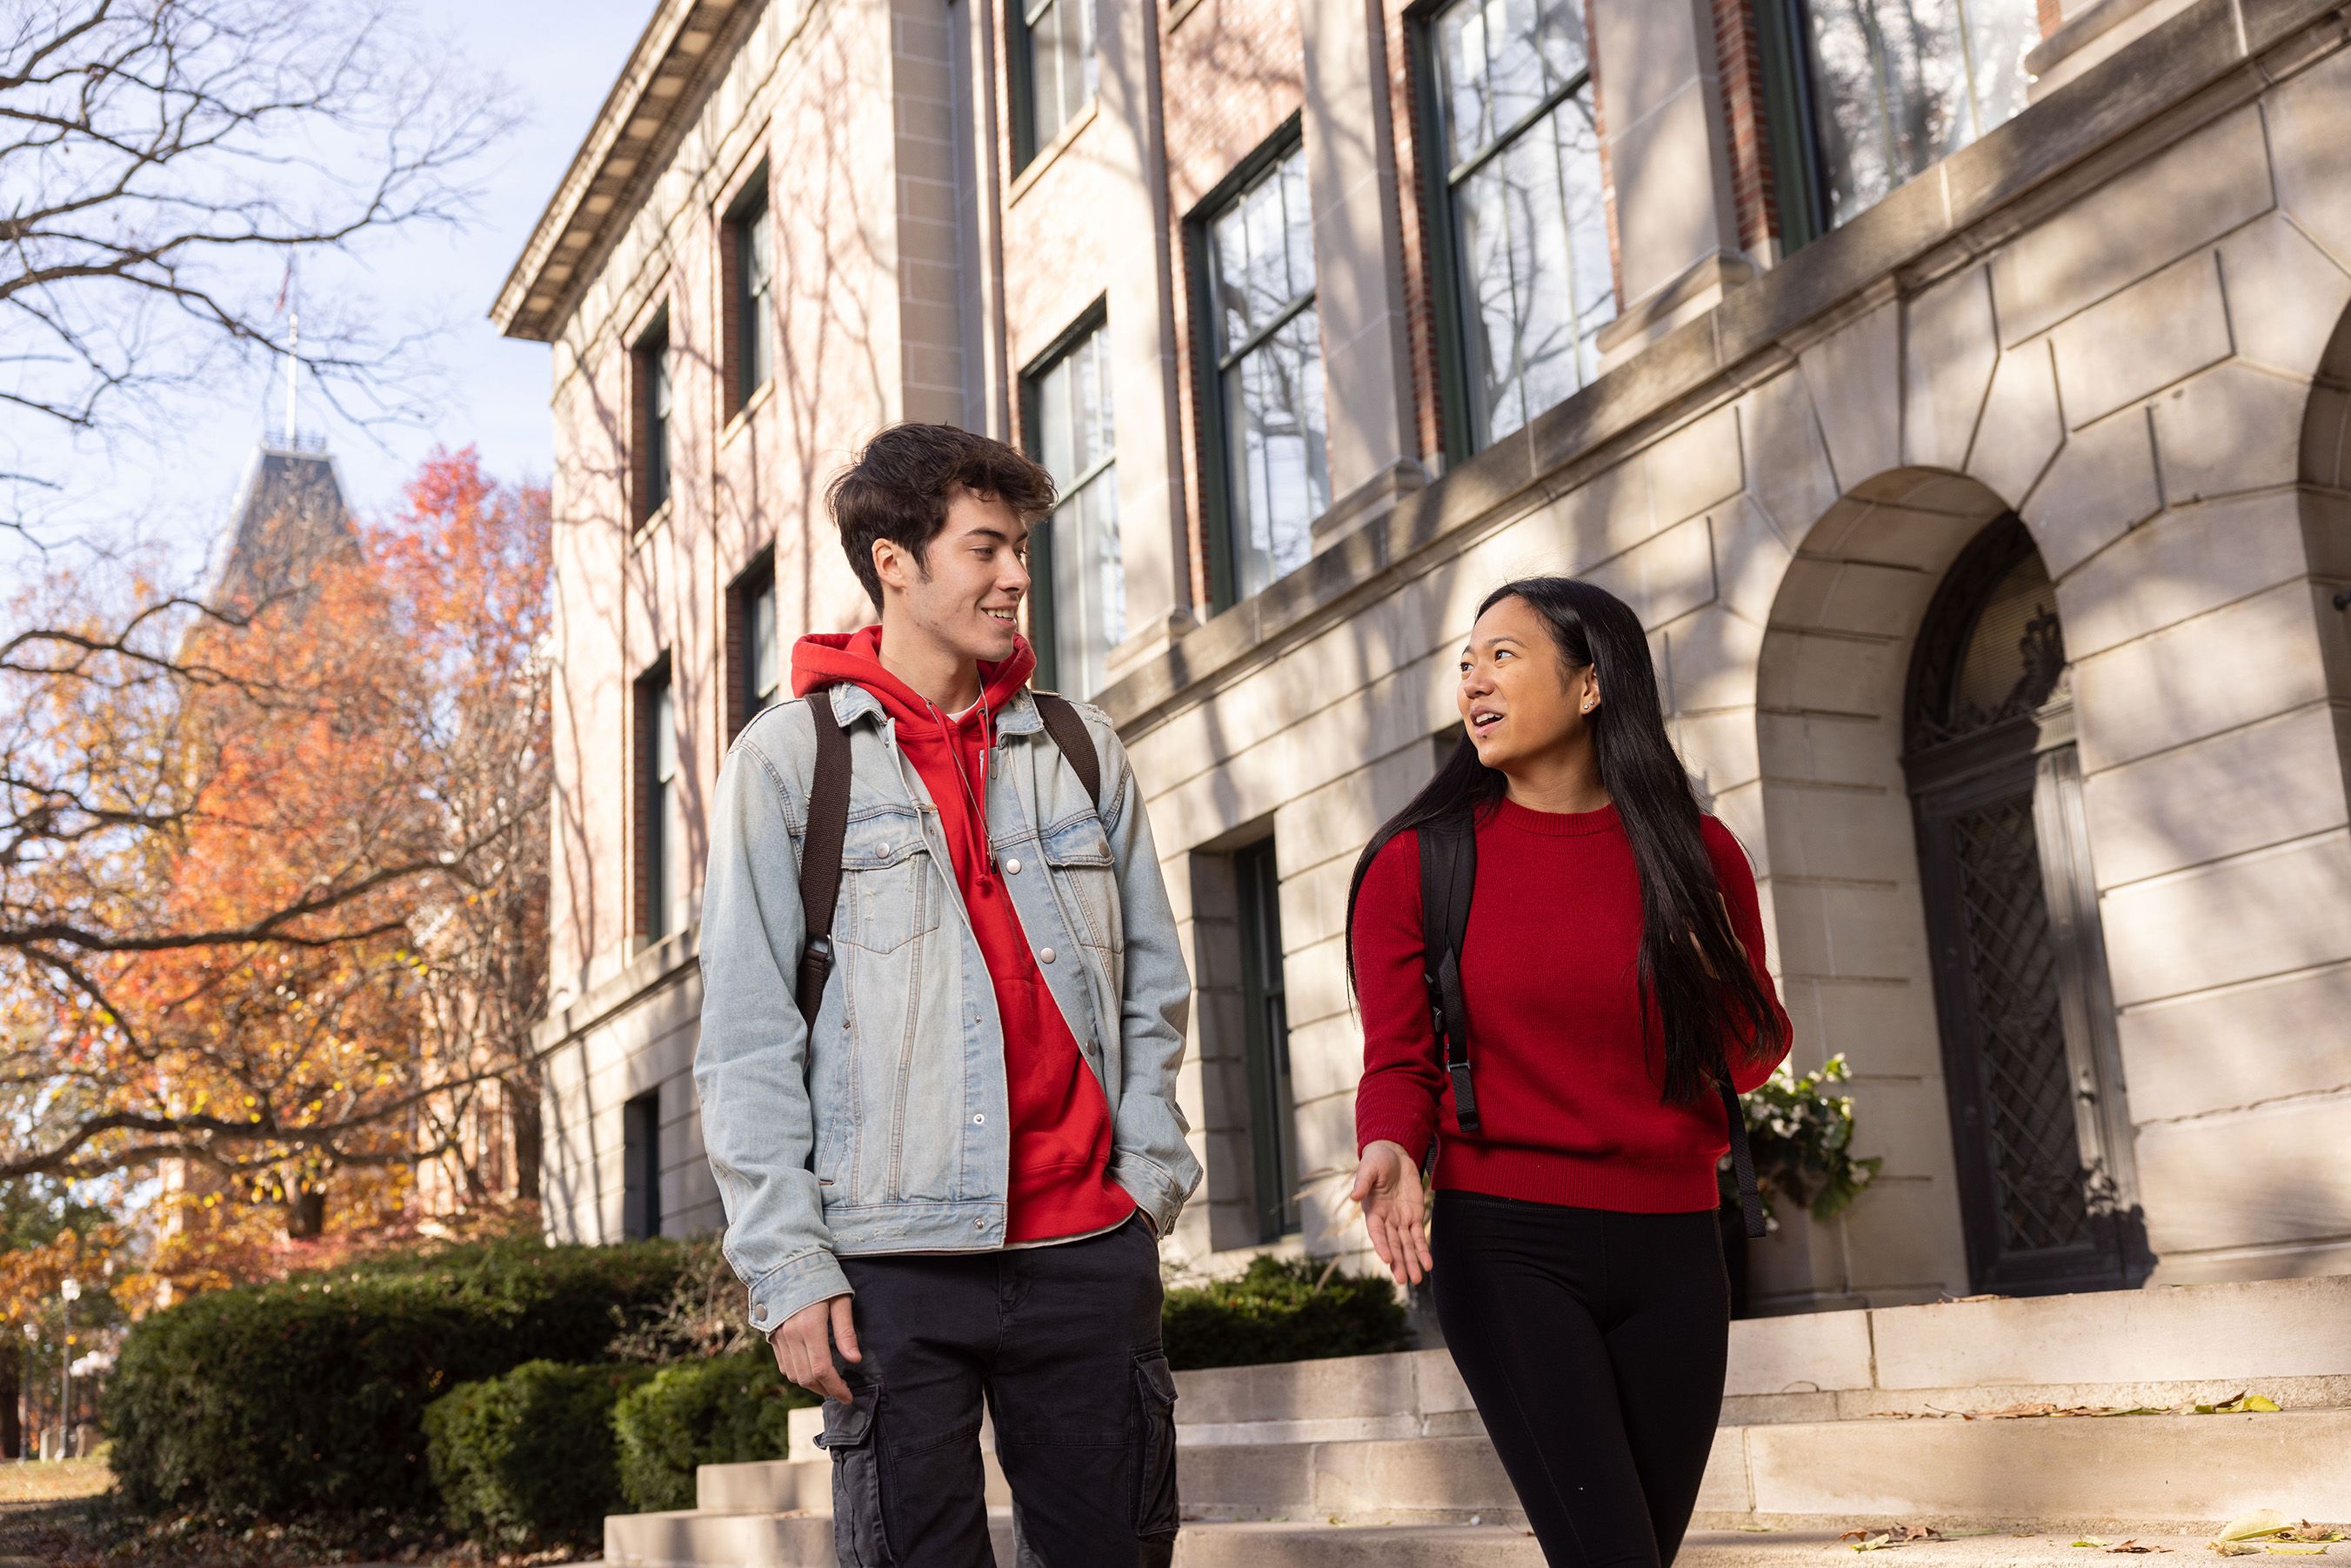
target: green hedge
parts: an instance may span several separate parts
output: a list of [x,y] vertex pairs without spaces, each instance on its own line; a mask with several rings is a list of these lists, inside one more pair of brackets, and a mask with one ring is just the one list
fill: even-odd
[[788,1450],[788,1412],[819,1403],[816,1396],[785,1381],[769,1349],[761,1349],[668,1366],[622,1399],[612,1416],[618,1443],[620,1493],[638,1512],[695,1507],[695,1469],[698,1465],[782,1458]]
[[533,1358],[587,1364],[603,1360],[609,1342],[666,1301],[679,1266],[676,1244],[551,1248],[526,1239],[470,1247],[199,1296],[143,1320],[128,1333],[103,1407],[119,1490],[131,1509],[235,1519],[437,1510],[421,1422],[424,1406],[460,1383],[495,1376]]
[[611,1412],[617,1401],[654,1375],[647,1367],[572,1366],[535,1359],[495,1378],[461,1384],[426,1407],[423,1417],[431,1469],[450,1523],[477,1543],[500,1551],[601,1544],[601,1521],[619,1495]]
[[1176,1370],[1314,1359],[1384,1352],[1402,1348],[1407,1338],[1406,1312],[1389,1278],[1332,1271],[1320,1260],[1284,1260],[1259,1254],[1239,1277],[1168,1290],[1163,1314],[1163,1334],[1170,1364]]

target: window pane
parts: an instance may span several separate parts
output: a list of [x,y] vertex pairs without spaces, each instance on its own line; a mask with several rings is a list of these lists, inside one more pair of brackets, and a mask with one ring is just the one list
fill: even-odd
[[1458,164],[1490,143],[1531,112],[1551,94],[1582,74],[1587,68],[1586,32],[1581,5],[1573,0],[1461,0],[1438,17],[1437,57],[1449,164]]
[[1106,683],[1107,654],[1125,635],[1123,566],[1117,529],[1114,468],[1106,468],[1061,504],[1047,524],[1052,541],[1050,559],[1054,678],[1061,690],[1083,699],[1098,693]]
[[772,579],[752,596],[749,610],[747,634],[749,641],[749,713],[756,713],[778,696],[781,679],[781,661],[778,640],[776,592]]
[[1081,697],[1091,696],[1104,685],[1107,653],[1125,634],[1123,570],[1117,530],[1113,423],[1107,374],[1105,333],[1099,326],[1071,346],[1032,380],[1030,400],[1036,426],[1029,434],[1032,455],[1052,473],[1061,499],[1031,540],[1032,592],[1040,597],[1031,622],[1049,644],[1039,652],[1051,662],[1050,679],[1058,688]]
[[1934,162],[2020,111],[2024,101],[2023,54],[2041,37],[2035,0],[1810,0],[1810,27],[1815,122],[1833,223],[1843,223]]
[[1304,563],[1311,552],[1311,524],[1329,506],[1324,443],[1324,416],[1317,312],[1303,309],[1226,372],[1226,431],[1230,448],[1238,586],[1241,597],[1250,596]]
[[1597,135],[1588,84],[1456,185],[1454,202],[1467,350],[1479,445],[1506,435],[1588,382],[1598,373],[1596,334],[1615,314]]
[[1029,6],[1025,29],[1029,73],[1031,149],[1049,143],[1092,99],[1098,84],[1091,0],[1047,0],[1046,5]]
[[744,294],[740,301],[743,366],[742,389],[746,395],[767,382],[772,373],[773,346],[772,294],[773,235],[764,202],[742,219],[738,231],[740,247],[738,263]]

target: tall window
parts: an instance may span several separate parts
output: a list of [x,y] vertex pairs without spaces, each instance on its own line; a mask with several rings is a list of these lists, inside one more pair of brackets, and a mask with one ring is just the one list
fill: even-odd
[[1214,354],[1216,408],[1223,461],[1231,561],[1223,600],[1246,599],[1305,562],[1311,551],[1311,523],[1329,506],[1324,405],[1310,205],[1303,148],[1294,145],[1214,211],[1206,222],[1206,317]]
[[662,1168],[659,1091],[651,1091],[625,1102],[622,1108],[623,1235],[626,1239],[644,1239],[660,1236],[662,1228],[660,1182]]
[[1105,685],[1107,654],[1125,635],[1124,583],[1117,522],[1113,421],[1104,329],[1098,322],[1028,378],[1026,425],[1032,455],[1052,474],[1060,496],[1056,507],[1030,536],[1031,622],[1042,683],[1081,698],[1090,697]]
[[1269,1240],[1300,1229],[1294,1100],[1291,1086],[1277,871],[1273,840],[1266,840],[1238,852],[1234,859],[1241,931],[1246,1019],[1246,1067],[1250,1096],[1250,1128],[1260,1240]]
[[1776,190],[1783,230],[1791,246],[1846,221],[1926,168],[2015,115],[2026,104],[2025,55],[2042,37],[2037,0],[1761,0],[1757,13],[1767,53],[1789,111],[1775,118]]
[[780,646],[772,549],[738,578],[726,592],[726,655],[730,672],[727,724],[729,739],[752,717],[782,695],[783,659]]
[[654,672],[641,679],[637,689],[640,816],[637,835],[643,935],[650,942],[681,930],[685,923],[685,860],[673,685],[666,659]]
[[672,431],[673,392],[669,328],[665,314],[640,339],[632,352],[637,427],[634,447],[638,479],[637,518],[641,523],[657,512],[669,497],[673,470]]
[[1432,32],[1436,99],[1460,348],[1458,367],[1468,428],[1456,435],[1474,450],[1510,433],[1598,374],[1597,334],[1616,314],[1583,6],[1576,0],[1458,0],[1435,15]]
[[1018,162],[1024,164],[1054,139],[1096,93],[1098,75],[1093,13],[1095,0],[1019,0],[1020,112],[1017,120]]
[[727,223],[734,364],[732,408],[739,410],[772,376],[775,355],[775,328],[773,304],[774,238],[769,215],[765,168],[752,176]]

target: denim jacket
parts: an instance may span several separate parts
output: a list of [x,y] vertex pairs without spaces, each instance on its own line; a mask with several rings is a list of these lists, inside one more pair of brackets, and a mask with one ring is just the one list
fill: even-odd
[[[836,1255],[995,1250],[1005,1243],[1010,1134],[1004,1051],[991,983],[968,922],[935,806],[877,700],[862,686],[832,686],[834,714],[852,742],[852,779],[832,969],[813,1026],[804,1025],[793,995],[805,928],[797,877],[814,754],[814,720],[806,700],[785,701],[758,714],[733,743],[717,781],[699,942],[704,998],[694,1066],[705,1144],[728,1218],[723,1249],[749,1291],[751,1326],[764,1334],[804,1307],[850,1290]],[[1201,1177],[1175,1090],[1191,988],[1144,810],[1123,747],[1100,709],[1078,706],[1101,758],[1104,804],[1088,801],[1024,687],[999,716],[986,810],[1004,882],[1050,991],[1106,1097],[1113,1134],[1108,1172],[1165,1236]]]

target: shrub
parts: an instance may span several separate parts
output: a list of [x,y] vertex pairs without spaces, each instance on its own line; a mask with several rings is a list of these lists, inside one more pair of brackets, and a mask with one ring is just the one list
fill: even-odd
[[695,1469],[698,1465],[780,1458],[786,1454],[788,1413],[818,1403],[815,1396],[784,1380],[769,1349],[758,1350],[666,1366],[622,1398],[613,1413],[622,1495],[636,1511],[689,1509],[695,1504]]
[[1168,1290],[1163,1315],[1163,1334],[1171,1366],[1178,1370],[1322,1358],[1391,1351],[1404,1346],[1407,1333],[1405,1310],[1386,1277],[1339,1273],[1319,1260],[1285,1260],[1259,1254],[1239,1277]]
[[569,1366],[535,1359],[494,1378],[461,1384],[428,1406],[423,1417],[432,1472],[451,1525],[487,1548],[514,1551],[601,1542],[602,1517],[615,1508],[619,1491],[611,1416],[616,1401],[653,1375],[646,1368],[606,1365]]
[[424,1406],[459,1383],[495,1376],[535,1357],[585,1364],[603,1360],[607,1343],[667,1299],[678,1264],[675,1243],[549,1248],[528,1239],[464,1248],[202,1295],[145,1319],[128,1334],[104,1406],[119,1490],[131,1509],[231,1519],[434,1510],[421,1417]]

